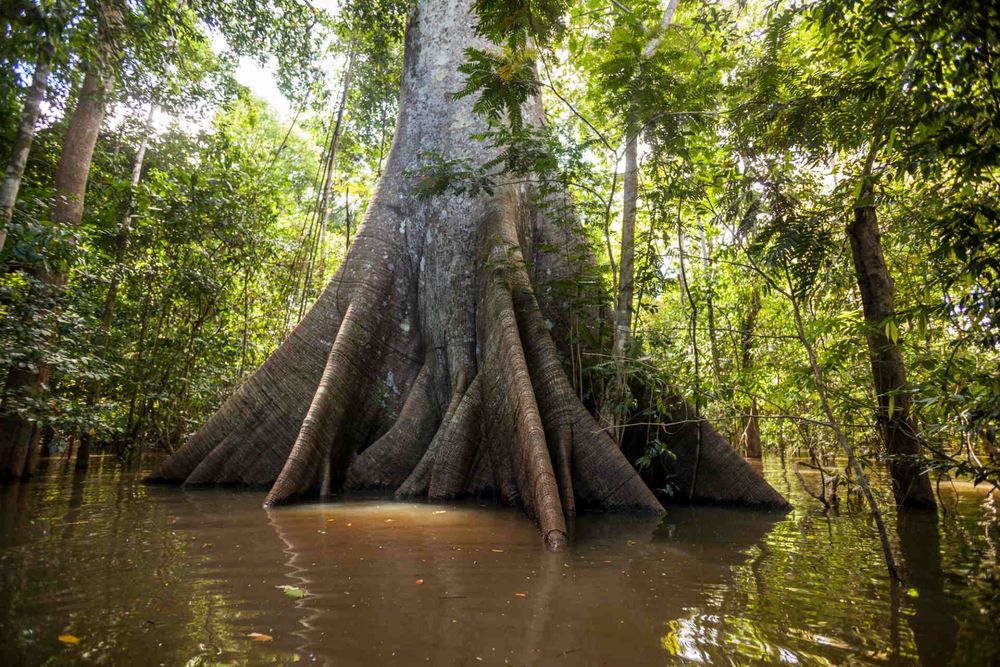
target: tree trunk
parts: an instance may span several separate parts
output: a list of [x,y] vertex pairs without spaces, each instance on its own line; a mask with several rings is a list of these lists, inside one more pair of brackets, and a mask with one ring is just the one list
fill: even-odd
[[[855,207],[853,221],[847,227],[867,329],[867,338],[876,396],[878,421],[885,440],[889,457],[889,470],[897,504],[904,507],[933,509],[936,504],[929,479],[920,469],[921,444],[914,421],[910,413],[911,401],[905,390],[907,383],[905,369],[897,340],[894,304],[894,284],[884,259],[875,208],[870,204]],[[859,202],[871,202],[872,189],[867,180]]]
[[629,132],[626,140],[625,153],[625,171],[623,177],[623,208],[621,250],[619,265],[620,278],[618,282],[619,287],[614,315],[615,323],[612,349],[616,360],[623,358],[628,348],[631,330],[634,284],[635,227],[637,207],[638,187],[637,145],[638,139],[636,132]]
[[[115,260],[110,281],[103,305],[100,326],[94,345],[96,355],[102,358],[105,354],[117,303],[117,295],[121,280],[136,202],[136,193],[141,177],[145,154],[152,131],[156,108],[156,102],[150,102],[142,137],[136,151],[132,167],[128,199],[126,203],[126,209],[119,227],[115,252]],[[80,436],[80,444],[75,464],[76,469],[84,469],[88,466],[90,447],[93,436],[91,429],[85,429]],[[101,381],[95,380],[89,383],[86,399],[86,407],[88,414],[97,403],[100,396]]]
[[[103,121],[105,100],[110,90],[109,84],[102,83],[95,72],[87,71],[76,106],[68,125],[54,179],[56,196],[52,211],[52,223],[58,227],[77,227],[82,219],[84,197],[91,160],[100,127]],[[50,365],[38,357],[31,368],[15,368],[8,372],[4,389],[3,414],[0,418],[0,479],[20,478],[25,472],[25,463],[35,423],[22,414],[9,408],[9,402],[22,398],[37,398],[42,395],[51,372]],[[65,273],[61,267],[54,265],[49,268],[36,268],[31,271],[32,287],[30,298],[45,308],[55,308],[65,282]]]
[[[750,304],[741,328],[741,367],[743,379],[747,380],[753,371],[753,347],[756,325],[761,306],[760,294],[756,287],[752,294]],[[742,438],[745,451],[747,458],[761,459],[762,455],[759,424],[757,395],[753,394],[750,399],[749,408],[745,416]]]
[[625,169],[623,177],[623,204],[621,249],[618,268],[619,278],[617,282],[618,290],[613,316],[614,322],[612,345],[612,355],[615,366],[615,378],[613,390],[605,399],[611,401],[611,409],[606,411],[605,421],[610,422],[612,438],[617,442],[621,442],[621,405],[626,399],[625,387],[627,383],[625,363],[631,338],[634,282],[635,230],[638,192],[637,133],[630,129],[626,136],[625,155]]
[[712,359],[713,378],[717,384],[721,381],[722,373],[720,354],[720,347],[716,325],[713,294],[714,280],[710,244],[704,223],[699,222],[699,230],[702,267],[706,282],[706,296],[705,296],[711,359]]
[[[485,45],[474,34],[469,2],[420,0],[408,22],[399,118],[385,169],[343,264],[315,304],[282,344],[190,440],[154,472],[150,480],[268,486],[267,505],[347,490],[377,489],[405,496],[492,496],[522,506],[538,523],[545,545],[557,549],[567,541],[566,517],[576,505],[655,512],[663,509],[627,459],[578,399],[561,360],[567,352],[572,314],[559,287],[577,274],[572,258],[590,253],[578,228],[557,216],[566,206],[539,206],[534,189],[524,183],[499,185],[494,196],[447,193],[427,200],[416,196],[420,177],[412,175],[430,152],[482,164],[494,157],[493,150],[469,137],[485,128],[468,99],[455,100],[451,94],[464,85],[458,69],[467,47]],[[541,103],[535,98],[524,111],[529,122],[542,122]],[[757,475],[752,488],[770,490],[779,505],[785,502]],[[701,474],[707,478],[726,471],[707,466]]]
[[315,235],[311,236],[307,235],[306,244],[312,244],[312,250],[305,274],[300,304],[299,317],[301,318],[305,305],[309,298],[316,266],[315,257],[317,250],[322,254],[319,264],[319,274],[321,278],[325,273],[326,240],[325,235],[328,225],[329,206],[332,195],[332,188],[336,157],[339,144],[355,58],[355,48],[352,43],[344,73],[340,98],[334,126],[330,132],[330,139],[325,149],[323,164],[321,168],[323,184],[320,193],[315,214]]
[[[627,120],[625,148],[625,170],[623,176],[623,199],[621,249],[618,268],[617,291],[613,319],[612,356],[615,367],[615,379],[613,391],[605,396],[605,400],[612,403],[610,410],[605,410],[604,420],[610,424],[612,436],[616,442],[621,442],[622,434],[620,428],[623,421],[619,410],[627,397],[625,390],[628,382],[626,375],[625,360],[631,340],[634,286],[635,227],[638,196],[638,157],[637,152],[639,133],[634,105]],[[639,66],[655,52],[671,22],[679,0],[669,0],[661,21],[642,51]]]
[[41,104],[45,96],[50,68],[49,66],[53,51],[52,45],[47,42],[40,48],[31,84],[27,92],[21,118],[13,142],[11,154],[0,190],[0,252],[4,248],[8,227],[12,219],[18,192],[35,133],[35,128],[40,111]]

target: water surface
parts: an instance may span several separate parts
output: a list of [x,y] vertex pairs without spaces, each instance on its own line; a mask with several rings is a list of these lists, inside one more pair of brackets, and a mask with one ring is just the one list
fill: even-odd
[[[309,662],[343,665],[400,664],[464,665],[799,664],[997,664],[1000,660],[1000,584],[997,500],[967,485],[943,490],[949,510],[943,518],[889,516],[895,550],[906,569],[906,583],[894,592],[888,583],[874,528],[861,512],[824,515],[776,463],[766,473],[797,507],[786,515],[710,507],[671,507],[663,520],[589,513],[576,520],[572,547],[564,553],[546,554],[535,527],[517,511],[472,503],[441,505],[357,499],[262,510],[263,491],[190,490],[141,484],[141,471],[124,469],[101,457],[85,477],[54,463],[30,483],[0,487],[0,664],[245,664]],[[61,634],[80,639],[76,645],[59,641]]]

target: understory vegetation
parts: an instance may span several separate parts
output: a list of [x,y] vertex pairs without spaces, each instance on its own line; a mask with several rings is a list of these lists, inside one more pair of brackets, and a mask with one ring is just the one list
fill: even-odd
[[[629,429],[668,411],[655,405],[640,414],[639,385],[682,394],[744,454],[804,458],[824,476],[816,497],[829,506],[856,484],[838,458],[848,453],[869,470],[881,470],[889,454],[918,467],[932,485],[949,475],[1000,482],[1000,222],[1000,14],[992,2],[787,1],[477,0],[478,30],[494,46],[467,51],[465,96],[490,128],[478,137],[501,156],[483,167],[430,154],[415,176],[425,199],[447,192],[489,192],[512,180],[530,179],[542,195],[567,191],[598,264],[559,289],[580,308],[607,308],[604,342],[565,362],[585,403],[620,442]],[[287,336],[334,274],[361,220],[389,150],[397,111],[407,4],[393,0],[352,0],[320,6],[293,0],[149,1],[4,0],[0,55],[0,158],[14,164],[37,71],[48,70],[13,208],[4,218],[0,270],[0,380],[7,381],[1,411],[34,425],[33,446],[60,454],[80,445],[120,455],[177,449]],[[82,107],[89,76],[103,83],[94,155],[74,158],[86,185],[80,218],[63,217],[56,181],[75,110]],[[905,380],[886,389],[871,361],[880,353],[896,355]],[[272,79],[284,109],[247,88],[247,71]],[[899,422],[921,443],[918,455],[895,450],[888,442]],[[522,120],[521,106],[538,91],[546,102],[545,124]],[[670,454],[654,440],[635,463],[648,469]],[[867,282],[876,250],[889,279],[880,292]],[[43,378],[26,389],[11,381],[20,370]],[[657,492],[678,493],[668,478]]]

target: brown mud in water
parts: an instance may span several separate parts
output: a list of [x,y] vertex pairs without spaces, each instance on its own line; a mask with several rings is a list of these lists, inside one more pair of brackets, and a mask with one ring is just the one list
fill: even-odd
[[[473,503],[437,505],[366,499],[260,510],[263,492],[152,487],[141,484],[142,471],[124,470],[100,458],[85,478],[54,464],[32,483],[0,487],[0,664],[244,664],[310,662],[343,665],[518,665],[751,664],[770,662],[809,664],[997,664],[1000,654],[1000,574],[997,567],[998,502],[971,486],[943,489],[949,513],[937,521],[918,515],[892,519],[894,546],[907,571],[907,581],[893,596],[887,583],[876,534],[861,512],[824,516],[802,492],[793,473],[767,465],[767,478],[797,506],[787,515],[708,507],[670,507],[664,520],[605,514],[585,514],[575,521],[572,548],[554,555],[540,548],[537,529],[521,512]],[[257,642],[250,633],[270,636]]]

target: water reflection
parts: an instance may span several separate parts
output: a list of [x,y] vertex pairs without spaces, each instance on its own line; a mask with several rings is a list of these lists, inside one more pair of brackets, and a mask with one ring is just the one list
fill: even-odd
[[[952,510],[938,522],[926,515],[889,516],[907,582],[893,594],[873,529],[863,515],[824,515],[799,496],[794,513],[777,515],[709,507],[672,507],[664,520],[586,513],[573,524],[574,547],[558,555],[541,551],[536,529],[516,511],[470,504],[434,505],[369,500],[297,506],[262,512],[262,493],[142,486],[138,474],[99,460],[84,478],[56,464],[30,484],[0,486],[0,664],[134,663],[138,659],[173,664],[308,662],[343,664],[515,664],[749,664],[778,662],[808,664],[995,664],[1000,652],[1000,575],[997,568],[997,510],[995,500],[966,489],[950,496]],[[61,633],[81,638],[76,647],[59,643]],[[255,642],[250,633],[268,634],[270,642]]]
[[942,568],[941,549],[937,515],[925,512],[903,512],[897,516],[897,528],[901,554],[905,569],[906,594],[912,599],[913,613],[908,616],[907,622],[912,632],[921,664],[940,665],[949,664],[954,652],[958,627],[956,622],[954,605],[944,590],[944,574]]
[[539,550],[537,532],[515,512],[491,508],[370,502],[282,508],[268,513],[269,522],[285,546],[287,583],[309,592],[297,605],[301,617],[301,652],[351,662],[372,658],[382,661],[446,663],[491,659],[519,664],[588,660],[616,663],[625,655],[631,660],[654,661],[664,659],[664,637],[673,622],[717,592],[732,588],[733,567],[745,562],[780,516],[703,508],[682,508],[670,513],[665,521],[609,515],[582,516],[575,522],[574,549],[555,555]]

